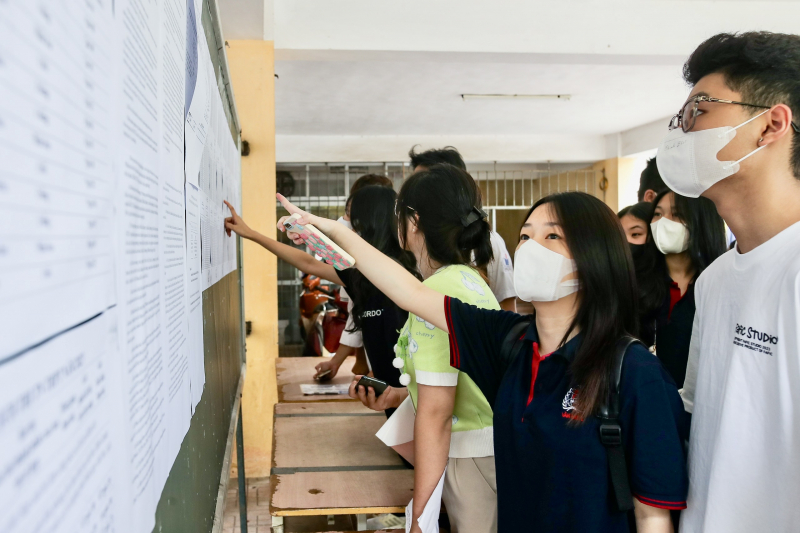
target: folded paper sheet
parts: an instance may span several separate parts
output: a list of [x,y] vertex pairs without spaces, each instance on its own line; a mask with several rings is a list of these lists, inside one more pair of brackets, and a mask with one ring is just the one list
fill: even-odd
[[[443,485],[447,469],[446,466],[438,483],[421,514],[417,521],[422,533],[439,533],[439,528],[438,521],[441,508],[441,501],[443,489]],[[413,510],[413,498],[406,507],[406,533],[410,532],[412,524]]]
[[414,465],[414,451],[413,447],[415,414],[413,404],[409,395],[376,434],[378,438],[393,449],[410,463]]

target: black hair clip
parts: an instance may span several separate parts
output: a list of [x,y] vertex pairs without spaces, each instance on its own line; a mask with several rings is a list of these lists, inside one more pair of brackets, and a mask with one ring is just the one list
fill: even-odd
[[462,216],[460,220],[463,226],[467,227],[478,220],[481,220],[487,218],[488,214],[481,209],[477,207],[473,206],[471,210],[464,216]]

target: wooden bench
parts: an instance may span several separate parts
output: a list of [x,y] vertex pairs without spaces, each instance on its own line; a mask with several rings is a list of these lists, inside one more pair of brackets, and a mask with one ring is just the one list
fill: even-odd
[[355,401],[346,394],[335,396],[331,395],[307,396],[302,393],[300,384],[349,384],[353,377],[352,368],[355,362],[355,357],[347,357],[340,368],[336,377],[328,381],[320,382],[312,379],[316,372],[315,367],[321,362],[331,360],[326,357],[279,357],[276,361],[276,367],[278,394],[278,403],[297,402],[330,402]]
[[402,513],[413,494],[414,471],[406,468],[397,454],[374,436],[386,419],[383,413],[369,410],[358,402],[307,402],[276,404],[274,412],[273,455],[271,478],[270,510],[274,533],[283,533],[283,518],[289,516],[356,515],[359,529],[365,528],[367,514]]

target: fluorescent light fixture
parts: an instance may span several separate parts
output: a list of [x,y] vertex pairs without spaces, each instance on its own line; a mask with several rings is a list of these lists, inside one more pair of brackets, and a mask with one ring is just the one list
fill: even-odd
[[461,94],[462,100],[473,99],[514,99],[537,100],[571,100],[571,94]]

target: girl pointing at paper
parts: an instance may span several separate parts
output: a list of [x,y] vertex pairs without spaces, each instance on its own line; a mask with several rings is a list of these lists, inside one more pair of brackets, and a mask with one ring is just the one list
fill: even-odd
[[[363,402],[375,409],[398,407],[409,395],[416,411],[414,426],[414,460],[415,472],[412,531],[421,531],[417,522],[447,467],[442,498],[446,504],[453,533],[490,533],[496,531],[497,510],[493,439],[493,415],[490,405],[471,378],[450,366],[450,343],[446,331],[424,318],[420,310],[415,309],[401,330],[396,350],[395,366],[402,374],[400,381],[407,389],[390,388],[376,400],[373,389],[358,391]],[[419,270],[425,280],[421,282],[393,260],[383,255],[341,225],[316,217],[309,218],[280,196],[289,212],[304,215],[298,223],[311,223],[335,241],[344,233],[351,235],[374,255],[356,257],[355,267],[369,279],[374,270],[370,264],[377,257],[393,273],[385,279],[387,285],[404,282],[403,278],[393,279],[397,269],[436,296],[440,305],[445,294],[481,308],[499,310],[499,305],[478,269],[491,261],[490,229],[480,208],[480,193],[473,179],[464,171],[449,165],[437,165],[428,170],[416,173],[405,181],[397,200],[398,231],[401,244],[416,257]],[[239,223],[235,218],[226,224],[227,229],[239,232]],[[382,292],[394,300],[397,291],[376,285]],[[290,235],[299,244],[297,234]],[[439,502],[429,502],[438,508]]]

